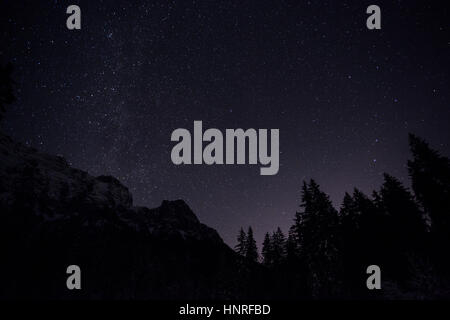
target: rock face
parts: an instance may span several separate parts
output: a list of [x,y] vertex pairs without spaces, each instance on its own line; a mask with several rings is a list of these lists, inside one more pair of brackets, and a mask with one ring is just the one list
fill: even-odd
[[[2,252],[0,298],[63,299],[78,298],[87,299],[193,299],[238,298],[242,293],[238,283],[238,257],[222,240],[215,230],[202,224],[183,200],[163,201],[160,207],[153,209],[133,206],[132,196],[126,187],[113,177],[107,176],[94,177],[80,170],[70,167],[63,158],[45,154],[15,142],[7,136],[0,135],[0,247]],[[66,270],[69,265],[77,265],[81,267],[82,290],[68,290],[66,286]]]

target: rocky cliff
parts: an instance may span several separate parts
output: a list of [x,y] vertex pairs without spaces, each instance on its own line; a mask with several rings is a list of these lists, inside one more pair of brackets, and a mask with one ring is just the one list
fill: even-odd
[[[236,298],[243,294],[239,284],[238,257],[222,240],[215,230],[202,224],[183,200],[163,201],[160,207],[152,209],[133,206],[132,195],[115,177],[105,176],[94,177],[85,172],[71,167],[63,158],[49,155],[15,142],[5,135],[0,135],[0,245],[2,250],[0,298],[15,298],[64,299],[70,298],[93,299],[195,299]],[[80,266],[82,274],[82,290],[68,290],[66,286],[66,267],[73,264]]]

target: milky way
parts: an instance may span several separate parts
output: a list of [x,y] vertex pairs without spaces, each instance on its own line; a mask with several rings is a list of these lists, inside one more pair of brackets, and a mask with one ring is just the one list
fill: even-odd
[[[264,233],[280,226],[286,232],[298,207],[302,180],[314,177],[338,207],[344,193],[357,187],[369,194],[381,184],[383,171],[392,174],[408,185],[406,162],[408,158],[407,133],[412,132],[424,138],[444,154],[450,154],[449,53],[450,49],[449,14],[444,2],[410,1],[377,1],[382,13],[382,30],[366,29],[366,6],[371,3],[334,1],[276,1],[270,2],[216,1],[90,1],[50,1],[5,1],[1,3],[1,61],[14,63],[17,102],[10,106],[3,124],[3,130],[16,139],[46,152],[63,155],[71,164],[94,175],[107,174],[115,176],[129,188],[137,205],[156,206],[164,199],[184,199],[203,222],[217,229],[227,243],[232,244],[240,226],[252,225],[259,241]],[[262,176],[252,166],[175,166],[169,157],[172,148],[171,133],[178,128],[191,128],[194,120],[201,120],[207,128],[280,128],[280,170],[276,176]],[[66,27],[66,7],[71,4],[80,5],[82,15],[82,30],[69,31]]]

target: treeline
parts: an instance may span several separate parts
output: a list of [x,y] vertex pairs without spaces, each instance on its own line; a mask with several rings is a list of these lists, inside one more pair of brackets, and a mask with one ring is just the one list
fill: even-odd
[[[356,188],[350,193],[346,193],[339,211],[334,208],[329,198],[314,180],[304,182],[301,190],[300,209],[297,213],[287,236],[278,227],[272,234],[266,233],[259,258],[251,227],[245,232],[240,230],[236,250],[249,265],[259,262],[267,269],[269,276],[264,281],[269,286],[276,287],[281,298],[369,298],[373,297],[410,298],[437,298],[450,296],[450,257],[448,253],[450,242],[450,161],[433,149],[423,140],[411,134],[408,138],[413,159],[408,162],[408,169],[412,184],[413,193],[394,177],[385,173],[383,185],[369,197]],[[366,286],[367,266],[377,264],[382,271],[382,290],[369,291]]]

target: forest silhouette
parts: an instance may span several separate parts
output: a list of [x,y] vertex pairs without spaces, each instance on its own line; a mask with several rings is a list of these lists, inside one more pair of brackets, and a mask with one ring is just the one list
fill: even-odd
[[377,265],[381,268],[383,282],[389,286],[392,295],[412,298],[441,297],[448,296],[450,257],[446,251],[450,244],[450,160],[431,148],[426,141],[410,133],[408,142],[413,159],[408,161],[408,170],[412,183],[413,192],[409,191],[399,180],[385,173],[383,185],[369,197],[356,188],[350,193],[346,193],[339,211],[334,208],[327,194],[322,191],[316,181],[304,182],[301,191],[300,208],[286,237],[279,228],[272,234],[266,233],[262,246],[262,256],[259,260],[250,227],[247,234],[241,229],[237,241],[236,251],[248,261],[255,263],[259,261],[270,271],[271,281],[277,282],[287,297],[300,297],[321,298],[346,297],[369,298],[377,295],[366,288],[366,268],[371,265]]

